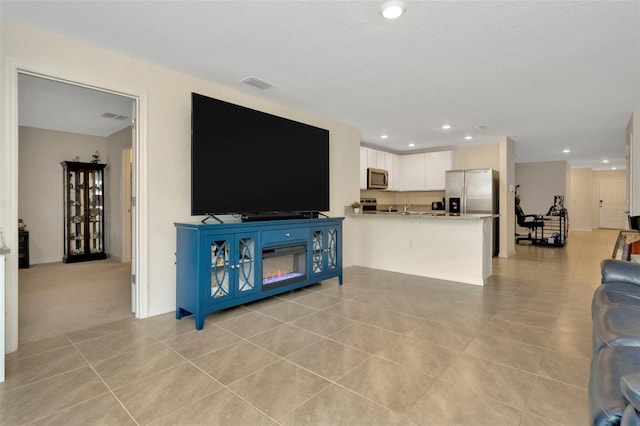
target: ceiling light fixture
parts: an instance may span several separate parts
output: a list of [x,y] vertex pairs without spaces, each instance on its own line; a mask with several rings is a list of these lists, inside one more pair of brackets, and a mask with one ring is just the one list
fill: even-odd
[[414,147],[415,145],[415,143],[409,143],[408,146],[410,147]]
[[250,76],[240,80],[241,82],[257,88],[263,90],[265,90],[274,86],[274,84],[267,81],[254,76]]
[[441,126],[441,128],[447,130],[451,128],[451,125],[447,124],[445,124]]
[[565,153],[569,153],[570,151],[570,149],[563,149],[563,151],[561,152]]
[[384,134],[383,134],[379,137],[382,139],[387,139],[388,137],[388,135]]
[[607,163],[610,161],[606,159],[601,161],[603,162],[601,163]]
[[380,12],[384,18],[389,19],[395,19],[401,16],[405,12],[406,8],[406,4],[401,1],[397,1],[390,1],[383,3],[380,7]]
[[465,140],[470,140],[474,137],[471,136],[465,136]]
[[618,168],[616,167],[612,167],[611,170],[615,170]]

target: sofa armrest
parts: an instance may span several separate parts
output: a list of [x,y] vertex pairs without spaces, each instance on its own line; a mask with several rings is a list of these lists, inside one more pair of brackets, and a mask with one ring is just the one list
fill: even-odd
[[613,259],[604,259],[601,263],[601,283],[604,284],[612,282],[620,282],[640,285],[640,263]]

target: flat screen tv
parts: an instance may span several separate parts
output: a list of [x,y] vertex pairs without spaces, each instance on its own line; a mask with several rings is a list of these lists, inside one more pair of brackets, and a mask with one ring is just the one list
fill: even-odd
[[192,92],[191,215],[221,215],[225,214],[254,215],[281,213],[315,213],[329,210],[329,131],[317,127],[198,94]]

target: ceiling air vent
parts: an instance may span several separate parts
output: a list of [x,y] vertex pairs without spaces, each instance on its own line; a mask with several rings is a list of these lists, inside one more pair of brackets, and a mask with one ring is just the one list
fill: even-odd
[[240,81],[242,82],[260,89],[263,90],[267,89],[274,86],[275,85],[269,82],[258,78],[254,76],[250,76]]
[[123,120],[129,117],[127,116],[111,113],[106,112],[102,114],[102,117],[115,119],[118,120]]

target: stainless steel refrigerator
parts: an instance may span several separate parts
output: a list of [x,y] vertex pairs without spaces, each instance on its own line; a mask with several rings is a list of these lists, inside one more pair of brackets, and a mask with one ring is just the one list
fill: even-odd
[[[491,168],[484,169],[475,169],[453,170],[446,171],[445,196],[445,209],[450,214],[463,213],[484,213],[499,214],[499,172]],[[493,224],[493,256],[497,256],[499,251],[499,217],[495,217]]]

